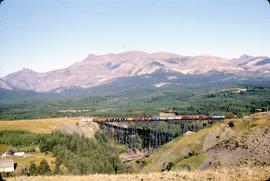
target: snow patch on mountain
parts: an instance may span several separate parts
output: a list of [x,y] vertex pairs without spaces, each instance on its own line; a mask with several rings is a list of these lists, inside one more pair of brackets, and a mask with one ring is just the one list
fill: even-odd
[[[1,79],[6,83],[2,83],[1,87],[12,88],[26,90],[32,90],[42,92],[50,91],[62,87],[72,87],[89,88],[105,84],[119,78],[141,76],[150,76],[158,71],[169,75],[171,72],[185,74],[203,74],[214,71],[237,74],[250,73],[266,73],[270,71],[270,59],[267,57],[255,57],[244,55],[237,59],[227,59],[210,55],[192,56],[184,56],[165,52],[151,53],[147,53],[140,51],[129,51],[129,52],[105,54],[106,55],[97,55],[89,54],[82,62],[77,62],[66,68],[42,73],[35,72],[25,68],[17,72],[7,75]],[[166,79],[170,80],[177,79],[176,77],[169,77]],[[157,86],[164,86],[167,84],[161,84]]]

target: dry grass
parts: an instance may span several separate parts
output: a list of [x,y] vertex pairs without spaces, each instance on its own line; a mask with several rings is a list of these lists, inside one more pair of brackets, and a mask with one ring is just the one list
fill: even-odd
[[39,165],[42,160],[45,159],[48,163],[50,167],[51,170],[53,170],[55,165],[55,158],[50,154],[44,155],[46,154],[38,152],[36,153],[32,153],[31,156],[25,157],[15,157],[13,158],[15,163],[17,163],[17,165],[16,172],[19,173],[22,169],[23,168],[28,168],[30,163],[30,162],[34,162],[37,165]]
[[192,180],[193,181],[210,181],[208,180],[217,181],[260,181],[267,180],[270,176],[270,167],[259,167],[255,168],[238,168],[224,169],[213,171],[209,170],[205,171],[197,171],[189,172],[185,171],[179,172],[170,172],[142,174],[128,174],[110,175],[100,174],[84,176],[47,176],[25,177],[15,177],[6,179],[9,181],[22,181],[26,180],[35,181],[43,180],[48,181],[66,181],[70,180],[75,181],[87,181],[91,180],[96,181],[96,180],[101,181],[139,181],[137,180],[144,181],[171,180],[188,181]]
[[54,130],[61,125],[66,124],[75,124],[80,121],[80,118],[47,118],[45,119],[40,119],[26,120],[6,121],[0,121],[0,130],[24,130],[33,132],[38,133],[49,133],[53,130]]
[[0,144],[0,154],[4,153],[4,152],[10,147],[4,144]]

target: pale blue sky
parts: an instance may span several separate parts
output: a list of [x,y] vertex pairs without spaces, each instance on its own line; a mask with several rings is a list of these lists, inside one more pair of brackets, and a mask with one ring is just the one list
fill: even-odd
[[211,54],[226,57],[237,57],[242,54],[261,55],[270,55],[270,6],[266,0],[5,0],[0,6],[0,77],[25,67],[41,72],[65,67],[86,57],[89,53],[100,54],[133,50],[140,50],[148,52],[167,51],[185,55]]

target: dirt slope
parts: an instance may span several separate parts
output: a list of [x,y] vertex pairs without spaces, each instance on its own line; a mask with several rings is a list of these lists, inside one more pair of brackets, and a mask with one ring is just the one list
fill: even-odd
[[264,125],[266,126],[252,128],[241,136],[235,136],[228,140],[221,141],[221,142],[211,148],[207,150],[206,155],[207,153],[208,159],[200,167],[200,169],[212,168],[234,166],[259,166],[270,165],[270,125]]
[[84,135],[86,137],[93,137],[96,131],[99,130],[99,125],[97,123],[93,122],[80,122],[77,124],[66,124],[60,125],[57,129],[66,133],[73,134],[71,133],[76,133],[80,135]]

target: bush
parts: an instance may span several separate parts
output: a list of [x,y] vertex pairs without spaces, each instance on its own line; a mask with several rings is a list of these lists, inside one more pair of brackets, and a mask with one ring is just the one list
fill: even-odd
[[234,123],[235,122],[230,121],[228,124],[231,128],[235,126]]
[[190,157],[193,156],[199,155],[197,154],[199,153],[193,150],[192,151],[188,153]]
[[50,168],[46,160],[44,158],[40,163],[40,164],[38,168],[38,174],[41,175],[49,175],[50,171]]
[[179,169],[181,170],[179,171],[191,171],[191,169],[189,165],[188,165],[185,164],[181,165]]
[[[20,172],[20,175],[29,176],[29,172],[27,168],[22,168]],[[1,180],[1,179],[0,178],[0,180]]]
[[37,175],[37,168],[34,162],[30,162],[30,165],[28,171],[29,169],[29,175],[33,176]]
[[166,171],[170,171],[171,169],[175,164],[171,162],[169,162],[166,167]]

